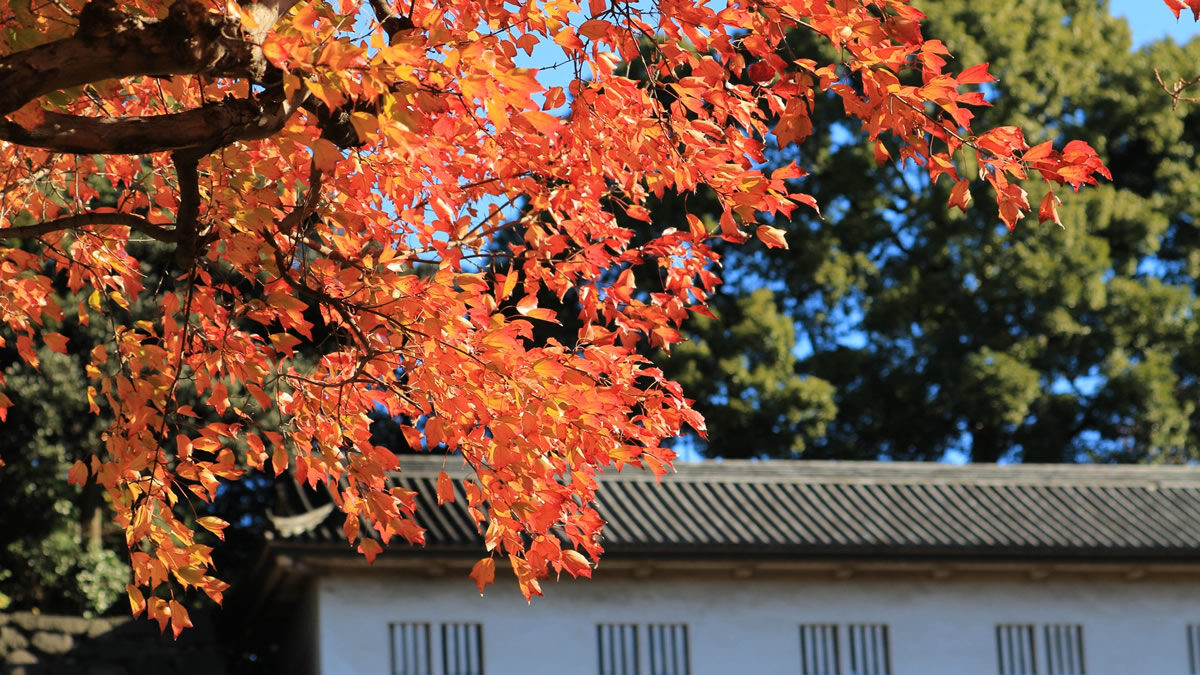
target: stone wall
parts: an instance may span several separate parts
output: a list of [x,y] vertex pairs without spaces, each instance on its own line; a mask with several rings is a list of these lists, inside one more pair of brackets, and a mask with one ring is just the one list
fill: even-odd
[[155,622],[127,617],[86,619],[81,617],[44,615],[27,612],[0,613],[0,672],[9,675],[134,675],[162,673],[173,675],[224,675],[228,672],[224,652],[219,643],[210,617],[197,613],[191,617],[195,627],[185,631],[177,641],[160,633]]

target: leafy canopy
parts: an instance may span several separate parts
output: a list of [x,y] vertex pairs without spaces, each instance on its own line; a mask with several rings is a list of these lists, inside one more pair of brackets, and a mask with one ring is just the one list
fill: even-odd
[[[496,557],[507,557],[527,598],[550,571],[589,575],[602,523],[590,506],[598,469],[634,464],[662,473],[673,457],[661,441],[703,423],[678,386],[634,351],[639,341],[668,347],[690,311],[701,313],[717,282],[713,238],[785,246],[785,232],[763,221],[817,202],[803,191],[802,166],[760,171],[765,142],[803,142],[815,98],[834,95],[865,130],[881,162],[893,156],[953,182],[950,203],[965,208],[973,180],[991,186],[1001,220],[1010,228],[1032,207],[1017,180],[1031,175],[1076,189],[1108,173],[1087,143],[1029,145],[1018,127],[971,130],[972,109],[985,105],[986,63],[948,74],[946,46],[921,37],[919,13],[901,0],[731,2],[718,11],[701,3],[663,0],[650,9],[623,2],[428,2],[266,0],[260,3],[63,1],[5,4],[6,29],[0,37],[0,165],[4,167],[0,214],[0,315],[21,358],[35,368],[40,345],[62,353],[69,340],[54,328],[69,314],[108,327],[87,365],[89,409],[113,417],[94,453],[67,471],[70,482],[102,484],[123,530],[133,570],[130,605],[178,633],[190,623],[176,593],[196,587],[218,602],[227,585],[212,575],[211,549],[196,540],[200,528],[220,537],[227,523],[214,517],[190,519],[188,501],[214,499],[221,484],[251,471],[293,472],[301,482],[328,484],[345,515],[345,537],[371,560],[394,535],[419,544],[413,496],[386,483],[399,458],[370,441],[370,413],[415,420],[403,430],[411,446],[458,451],[474,473],[461,487],[490,552],[471,573],[481,588],[493,580]],[[635,242],[616,214],[646,219],[648,196],[692,190],[710,188],[721,206],[716,232],[694,217],[653,223],[653,237]],[[539,291],[578,297],[580,327],[573,342],[532,342],[533,323],[557,320],[537,299]],[[551,41],[577,75],[566,89],[545,86],[513,58]],[[165,282],[151,287],[129,243],[149,238],[173,246]],[[838,50],[832,63],[788,56],[782,40],[792,30],[811,32]],[[659,268],[655,287],[636,290],[629,267],[651,259]],[[315,329],[327,341],[313,366],[293,358]],[[94,207],[97,177],[119,191],[116,207]],[[67,305],[53,293],[53,278],[87,299]],[[1038,206],[1039,220],[1059,220],[1052,190]],[[158,311],[133,319],[131,303],[151,298]],[[519,241],[496,245],[502,232],[520,225]],[[438,482],[440,500],[456,495],[449,477]],[[642,81],[627,77],[633,60],[647,73]]]

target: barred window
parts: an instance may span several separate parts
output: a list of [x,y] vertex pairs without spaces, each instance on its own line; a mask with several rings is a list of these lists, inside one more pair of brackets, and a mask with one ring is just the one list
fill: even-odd
[[891,675],[888,625],[883,624],[852,624],[848,626],[849,668],[850,675]]
[[850,624],[842,626],[835,624],[801,624],[800,629],[800,675],[891,675],[891,664],[889,630],[887,624]]
[[391,631],[392,675],[432,675],[430,637],[430,625],[426,623],[394,623],[390,625]]
[[841,675],[838,635],[838,626],[834,624],[809,624],[800,626],[800,639],[801,675]]
[[430,623],[391,623],[391,675],[483,675],[482,625],[474,623],[442,623],[439,631],[433,631]]
[[600,675],[639,675],[639,664],[638,632],[636,624],[599,624],[597,628],[597,640],[599,652]]
[[444,675],[483,675],[481,638],[482,625],[474,623],[451,623],[442,625],[442,651]]
[[1083,640],[1083,626],[1079,624],[1045,624],[1038,626],[1031,624],[1001,624],[996,626],[998,675],[1086,675]]
[[1035,627],[1031,625],[1008,624],[996,626],[996,635],[999,669],[999,675],[1037,675],[1036,654],[1034,643]]
[[690,675],[690,657],[687,626],[683,624],[598,624],[597,629],[597,640],[600,675],[684,675]]
[[683,624],[652,624],[648,626],[649,640],[650,675],[688,675],[690,670],[687,626]]
[[1082,626],[1078,624],[1050,624],[1043,627],[1048,675],[1085,675]]

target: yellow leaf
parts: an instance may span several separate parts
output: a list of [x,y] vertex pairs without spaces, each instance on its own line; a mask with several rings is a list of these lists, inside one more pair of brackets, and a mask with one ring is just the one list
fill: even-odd
[[115,303],[123,309],[128,310],[130,306],[128,300],[122,295],[116,291],[111,291],[108,295]]
[[289,458],[286,450],[281,444],[275,446],[272,457],[272,463],[276,476],[280,475],[283,471],[287,469]]
[[224,540],[223,530],[230,524],[228,522],[216,517],[209,516],[197,519],[197,524],[216,535],[222,540]]
[[341,155],[336,146],[329,140],[323,138],[319,138],[312,144],[313,155],[314,161],[317,168],[324,172],[331,172],[335,169],[337,162],[341,159]]
[[143,595],[139,589],[132,584],[127,584],[125,587],[129,601],[132,615],[136,617],[140,615],[145,610],[146,604]]
[[204,572],[201,568],[194,566],[185,566],[172,571],[179,581],[186,586],[199,586],[204,576]]

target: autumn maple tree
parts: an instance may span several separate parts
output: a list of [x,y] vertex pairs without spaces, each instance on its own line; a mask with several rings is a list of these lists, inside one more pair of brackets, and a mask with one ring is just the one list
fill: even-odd
[[[954,182],[951,203],[962,207],[988,185],[1009,228],[1033,207],[1013,180],[1031,174],[1076,189],[1108,173],[1085,142],[1029,144],[1017,127],[971,130],[972,108],[986,104],[987,64],[950,69],[947,47],[920,34],[920,13],[901,0],[731,1],[719,10],[698,2],[572,2],[280,0],[235,4],[201,0],[4,2],[0,57],[0,241],[0,315],[21,358],[36,367],[38,345],[63,352],[68,340],[54,328],[67,315],[109,326],[107,342],[91,349],[89,401],[115,419],[93,456],[70,469],[68,480],[102,484],[129,549],[131,606],[178,632],[190,624],[178,593],[195,587],[219,602],[227,585],[216,578],[200,528],[220,537],[227,523],[188,508],[249,471],[292,472],[301,483],[326,483],[345,516],[345,538],[370,560],[394,536],[420,544],[413,494],[387,483],[399,457],[370,441],[370,413],[412,421],[402,429],[412,447],[458,453],[472,471],[462,487],[487,546],[471,574],[481,589],[493,580],[496,558],[508,561],[526,598],[539,592],[538,579],[554,572],[587,576],[600,551],[601,520],[590,506],[599,470],[633,464],[662,474],[674,457],[662,444],[685,425],[704,430],[683,391],[635,351],[641,340],[664,348],[681,338],[675,327],[692,312],[700,312],[718,280],[713,238],[786,246],[786,234],[770,218],[817,205],[803,190],[803,167],[760,171],[765,145],[803,142],[814,97],[835,95],[868,132],[880,163],[892,159]],[[645,242],[615,223],[617,214],[647,220],[647,196],[691,191],[710,188],[724,209],[714,232],[693,215],[656,223]],[[538,293],[574,294],[582,327],[572,343],[531,340],[535,323],[557,321]],[[149,238],[170,245],[169,283],[147,288],[128,243]],[[539,45],[552,48],[559,68],[576,73],[567,87],[549,86],[513,60]],[[787,53],[784,35],[809,30],[837,47],[841,60],[826,64]],[[318,321],[331,336],[314,366],[294,358]],[[660,274],[653,288],[635,288],[631,267],[651,262]],[[1037,207],[1040,221],[1059,220],[1052,189]],[[150,318],[130,315],[131,300],[149,298],[158,309]],[[117,206],[96,206],[98,180],[118,193]],[[67,306],[52,290],[56,279],[85,300]],[[455,498],[450,477],[438,480],[438,501]],[[280,432],[262,428],[263,415],[278,415]],[[0,392],[0,417],[18,413]]]

